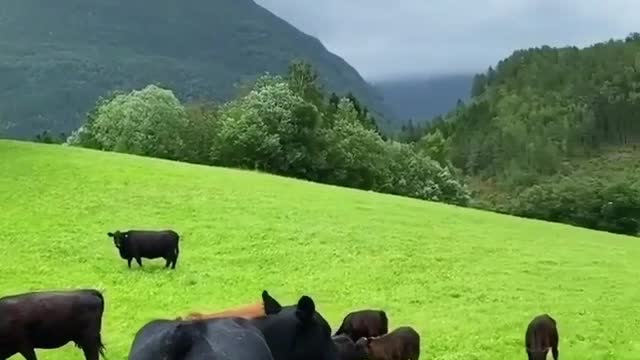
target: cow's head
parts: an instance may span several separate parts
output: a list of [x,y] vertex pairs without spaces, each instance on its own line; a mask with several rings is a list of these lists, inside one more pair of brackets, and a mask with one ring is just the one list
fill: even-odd
[[113,238],[114,245],[118,248],[120,248],[122,245],[123,240],[126,238],[126,233],[123,233],[119,231],[114,231],[116,232],[109,232],[107,233],[108,237]]
[[352,341],[350,337],[344,334],[340,334],[342,335],[337,335],[332,338],[337,348],[339,360],[367,360],[367,354],[363,348],[358,346]]
[[337,348],[331,337],[331,329],[327,321],[316,311],[314,301],[309,296],[302,296],[297,304],[284,307],[279,313],[253,320],[254,325],[256,325],[264,335],[275,360],[337,360]]

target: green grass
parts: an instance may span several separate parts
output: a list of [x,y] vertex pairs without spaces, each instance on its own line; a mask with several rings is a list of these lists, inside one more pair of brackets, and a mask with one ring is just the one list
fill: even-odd
[[[328,186],[250,172],[191,165],[139,157],[58,146],[0,141],[0,295],[55,288],[95,287],[104,290],[107,304],[102,331],[110,359],[125,359],[135,331],[155,317],[172,317],[194,310],[214,310],[258,300],[261,289],[266,289],[282,303],[294,303],[301,294],[311,294],[335,331],[345,313],[359,308],[383,308],[388,312],[391,328],[409,324],[421,332],[424,359],[525,359],[523,340],[526,324],[536,313],[549,312],[559,322],[561,359],[637,359],[640,348],[640,312],[637,282],[640,277],[640,243],[638,239],[404,198]],[[174,228],[185,237],[176,271],[165,271],[163,260],[145,261],[143,271],[134,264],[130,271],[105,233],[126,228]],[[81,351],[70,345],[58,350],[39,350],[39,360],[82,360]]]

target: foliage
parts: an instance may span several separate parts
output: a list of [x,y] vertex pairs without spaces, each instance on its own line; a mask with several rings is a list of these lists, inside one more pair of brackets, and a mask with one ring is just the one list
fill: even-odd
[[321,171],[326,182],[338,185],[351,186],[364,189],[378,189],[380,180],[379,171],[386,155],[383,141],[373,130],[367,129],[360,122],[359,115],[350,100],[342,97],[338,104],[331,127],[324,130],[323,137],[326,146],[325,153],[326,162]]
[[213,146],[216,134],[218,133],[220,120],[219,107],[215,104],[211,102],[196,102],[185,105],[186,121],[183,139],[186,139],[183,150],[185,154],[185,160],[195,163],[206,164],[210,163],[210,150]]
[[119,94],[99,106],[94,113],[90,114],[90,122],[86,128],[82,128],[68,140],[68,144],[83,146],[83,139],[88,139],[100,149],[176,160],[184,158],[184,139],[187,129],[187,117],[184,108],[170,90],[163,89],[154,85],[150,85],[141,90],[135,90],[127,94]]
[[35,142],[51,144],[61,144],[65,142],[67,138],[67,136],[63,133],[58,134],[58,136],[53,135],[48,131],[46,130],[36,135],[34,139],[33,139]]
[[[161,161],[112,153],[0,140],[0,172],[11,176],[1,176],[0,247],[4,257],[0,286],[3,296],[38,289],[93,287],[104,291],[107,304],[101,331],[109,359],[126,359],[135,332],[151,319],[180,317],[190,312],[214,312],[258,301],[264,288],[284,305],[294,304],[302,294],[310,294],[334,331],[347,313],[363,305],[386,309],[393,327],[408,323],[428,339],[419,358],[494,360],[499,359],[526,359],[522,338],[528,321],[538,312],[549,312],[558,322],[567,359],[633,359],[637,357],[636,335],[640,331],[637,284],[640,273],[640,243],[621,236],[409,199],[346,189],[255,173]],[[173,228],[184,237],[176,271],[165,271],[163,259],[143,260],[143,268],[128,269],[105,232],[136,227]],[[71,344],[55,350],[42,350],[37,353],[47,360],[82,359],[82,351]],[[601,322],[614,331],[602,331]]]
[[629,235],[640,235],[640,182],[624,179],[613,183],[590,177],[573,178],[563,177],[554,181],[539,185],[535,185],[521,192],[513,201],[508,211],[516,215],[566,223],[589,228],[621,233]]
[[[462,105],[428,125],[422,142],[436,142],[439,146],[429,152],[430,156],[442,159],[440,135],[444,138],[446,151],[444,157],[467,176],[496,183],[498,188],[519,199],[515,205],[495,204],[490,208],[497,210],[508,208],[510,212],[565,222],[612,231],[622,231],[623,226],[611,225],[610,220],[596,221],[590,218],[600,211],[603,199],[585,199],[590,190],[581,186],[596,186],[591,182],[602,175],[597,173],[587,174],[585,178],[573,178],[574,184],[550,189],[552,185],[536,186],[563,172],[573,163],[616,149],[635,146],[640,140],[640,37],[631,35],[624,40],[610,41],[582,49],[574,47],[559,48],[543,47],[517,51],[486,72],[475,77],[472,92],[473,97],[469,104]],[[629,183],[618,183],[619,191],[633,193],[633,185]],[[571,206],[585,208],[585,213],[569,215]],[[565,202],[557,207],[547,203],[556,201]],[[479,198],[487,197],[480,188]]]
[[221,115],[220,130],[212,147],[212,161],[217,164],[269,171],[280,174],[303,175],[312,170],[313,165],[312,160],[313,154],[309,150],[313,148],[312,142],[315,141],[315,131],[319,126],[320,116],[314,105],[307,103],[290,89],[287,83],[279,82],[258,86],[246,96],[227,105]]
[[[440,156],[442,143],[435,139],[422,151],[387,140],[380,133],[368,109],[351,93],[341,97],[334,93],[328,97],[318,82],[319,76],[310,64],[305,62],[293,62],[285,76],[266,74],[258,78],[238,97],[217,107],[198,103],[187,104],[186,111],[170,91],[148,86],[144,91],[115,95],[109,100],[100,99],[95,110],[89,113],[87,123],[73,133],[68,142],[72,144],[96,148],[184,160],[195,163],[250,169],[326,183],[464,205],[469,201],[468,191],[460,179],[440,157],[434,162],[429,156]],[[155,97],[141,95],[154,92]],[[159,146],[167,147],[166,151],[160,151]],[[164,101],[153,100],[164,96]]]
[[69,132],[84,123],[84,116],[98,97],[116,89],[128,92],[152,83],[172,90],[182,102],[199,102],[205,99],[220,102],[231,100],[236,94],[235,84],[254,79],[262,73],[285,74],[291,59],[303,59],[313,64],[323,75],[320,80],[327,89],[340,93],[351,90],[379,116],[385,116],[388,112],[373,88],[343,59],[328,51],[317,39],[305,34],[254,2],[245,0],[191,0],[188,4],[176,0],[166,1],[139,0],[135,5],[125,1],[114,2],[61,0],[54,6],[43,6],[41,0],[10,0],[2,8],[0,69],[0,130],[6,128],[6,136],[28,139],[45,130],[52,133]]

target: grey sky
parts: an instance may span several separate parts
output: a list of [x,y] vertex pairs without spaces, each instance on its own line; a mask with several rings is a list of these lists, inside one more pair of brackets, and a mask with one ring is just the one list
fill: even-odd
[[341,56],[358,70],[368,80],[419,75],[430,75],[457,72],[479,72],[512,53],[514,49],[545,45],[555,46],[574,45],[581,47],[612,38],[621,38],[634,31],[640,31],[640,22],[637,17],[640,12],[640,1],[635,0],[452,0],[378,0],[254,0],[258,3],[303,31],[320,39],[329,50]]

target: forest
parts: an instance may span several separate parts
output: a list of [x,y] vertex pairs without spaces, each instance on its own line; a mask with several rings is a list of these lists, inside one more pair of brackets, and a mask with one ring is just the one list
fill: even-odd
[[436,138],[445,143],[442,156],[463,174],[472,191],[472,206],[522,216],[566,223],[585,227],[635,235],[639,233],[640,213],[640,153],[637,148],[640,138],[640,34],[634,33],[621,40],[612,40],[581,49],[574,47],[554,48],[546,46],[517,51],[485,72],[474,77],[471,100],[467,104],[459,103],[455,109],[425,125],[405,128],[404,141],[415,144],[426,138]]

